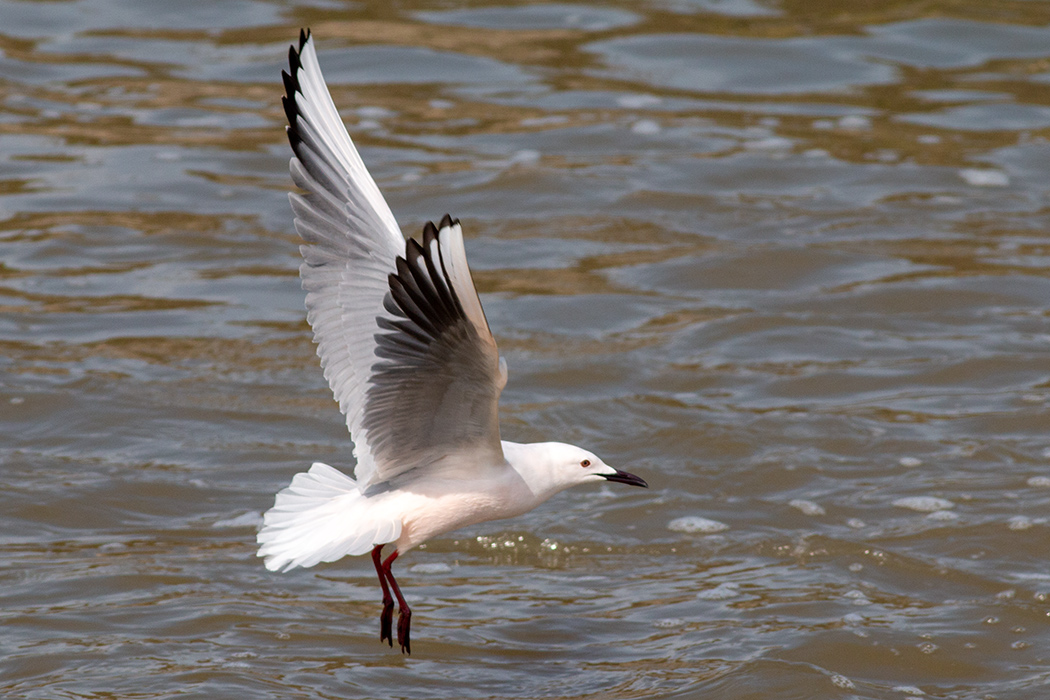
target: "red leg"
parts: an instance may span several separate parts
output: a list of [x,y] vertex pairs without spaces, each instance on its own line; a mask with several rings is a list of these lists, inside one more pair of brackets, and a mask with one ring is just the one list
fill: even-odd
[[398,628],[398,639],[402,652],[410,654],[410,633],[411,611],[401,592],[398,584],[391,571],[391,567],[399,553],[395,550],[385,561],[382,566],[386,578],[389,583],[398,602],[399,611]]
[[388,641],[392,648],[392,624],[393,602],[389,589],[386,578],[388,574],[384,572],[381,563],[381,551],[384,545],[376,545],[372,551],[372,557],[383,593],[383,610],[381,614],[381,641]]

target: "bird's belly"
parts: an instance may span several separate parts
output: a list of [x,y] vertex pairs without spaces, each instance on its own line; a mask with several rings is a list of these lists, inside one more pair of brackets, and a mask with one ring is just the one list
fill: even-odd
[[413,494],[414,498],[406,501],[402,516],[402,528],[401,535],[396,544],[398,551],[402,553],[432,538],[459,528],[487,521],[513,517],[531,509],[521,498],[511,498],[488,491],[475,491],[425,495]]

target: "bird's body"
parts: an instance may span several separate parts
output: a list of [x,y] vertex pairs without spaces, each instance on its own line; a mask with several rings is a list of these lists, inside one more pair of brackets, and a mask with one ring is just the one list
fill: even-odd
[[526,445],[501,441],[506,461],[496,465],[460,464],[451,473],[422,477],[394,492],[390,499],[390,510],[401,513],[402,532],[395,544],[397,551],[402,554],[427,540],[453,530],[487,521],[515,517],[531,510],[545,501],[556,492],[549,483],[540,483],[534,478],[535,462],[542,458],[543,449],[548,444]]
[[[261,555],[267,557],[267,567],[277,571],[368,552],[373,545],[392,543],[401,555],[433,537],[473,524],[516,516],[531,510],[565,487],[546,477],[534,465],[550,460],[548,453],[562,445],[555,443],[520,444],[502,441],[506,460],[500,464],[480,464],[463,458],[435,464],[418,476],[412,474],[361,491],[355,481],[326,464],[315,463],[309,472],[299,475],[285,491],[281,511],[271,510],[267,515],[268,535],[260,535]],[[301,530],[290,523],[297,521],[307,526]],[[353,537],[359,533],[368,533],[370,538]]]
[[[290,196],[297,230],[304,241],[302,275],[308,313],[323,368],[355,441],[356,480],[327,465],[316,463],[277,495],[257,539],[268,570],[286,570],[371,552],[384,596],[380,638],[392,641],[392,590],[399,604],[398,641],[403,651],[409,651],[410,612],[390,568],[395,558],[429,539],[458,528],[526,513],[562,490],[584,482],[608,480],[645,487],[643,479],[610,467],[587,450],[557,442],[521,444],[500,440],[497,399],[507,379],[506,363],[500,357],[467,266],[459,222],[446,215],[437,226],[426,224],[421,243],[405,239],[340,120],[322,77],[311,37],[304,32],[290,52],[290,73],[284,73],[289,136],[295,155],[290,166],[294,182],[308,194]],[[393,543],[395,550],[384,562],[379,557],[384,546]]]

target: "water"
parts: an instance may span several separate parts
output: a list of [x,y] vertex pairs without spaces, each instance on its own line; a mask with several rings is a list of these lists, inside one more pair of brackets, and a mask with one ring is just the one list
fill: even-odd
[[[643,3],[467,6],[344,1],[194,3],[0,0],[0,693],[2,698],[1038,698],[1050,679],[1050,437],[1050,214],[1050,5],[959,2],[926,16],[919,5],[866,6],[721,0],[653,0]],[[279,74],[300,25],[313,27],[336,101],[407,234],[449,212],[463,220],[476,281],[511,374],[501,407],[507,439],[574,441],[650,481],[650,491],[610,486],[566,492],[528,516],[453,533],[398,562],[415,613],[411,658],[378,644],[379,593],[370,561],[359,558],[276,576],[254,556],[255,527],[277,490],[315,459],[351,468],[350,441],[314,358],[296,273]]]

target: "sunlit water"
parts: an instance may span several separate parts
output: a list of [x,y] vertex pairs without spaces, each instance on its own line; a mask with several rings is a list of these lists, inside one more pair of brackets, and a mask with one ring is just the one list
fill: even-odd
[[[1038,698],[1050,683],[1050,236],[1050,5],[1035,2],[928,5],[702,0],[456,7],[446,3],[68,1],[0,1],[0,696],[7,698]],[[277,576],[255,558],[254,531],[273,494],[315,459],[352,469],[350,443],[314,356],[297,277],[279,75],[300,26],[312,26],[336,102],[407,234],[448,212],[462,219],[476,281],[511,374],[502,404],[504,438],[577,442],[650,481],[649,492],[612,485],[566,492],[531,514],[442,537],[398,562],[415,613],[411,658],[378,644],[379,593],[370,561],[359,558]]]

